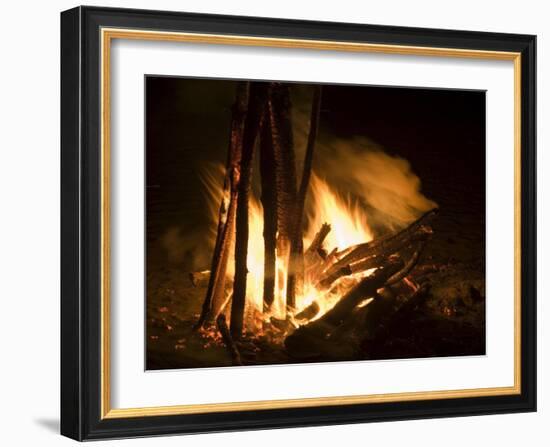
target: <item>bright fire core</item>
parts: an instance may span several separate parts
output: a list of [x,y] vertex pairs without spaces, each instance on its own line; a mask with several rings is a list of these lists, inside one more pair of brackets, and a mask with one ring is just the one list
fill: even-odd
[[[331,228],[324,242],[324,248],[328,254],[374,239],[369,227],[366,213],[359,203],[350,197],[344,197],[335,191],[322,179],[312,173],[303,232],[303,247],[307,248],[323,224],[329,224]],[[245,326],[253,332],[261,322],[273,317],[281,319],[293,316],[287,313],[286,300],[286,285],[288,260],[276,258],[275,299],[268,315],[263,312],[264,249],[263,226],[263,208],[260,201],[252,192],[249,204],[249,232],[247,262],[248,271],[245,316]],[[369,274],[373,270],[368,270],[349,279],[336,282],[334,286],[328,290],[319,290],[305,274],[303,288],[296,294],[296,308],[293,314],[297,314],[315,301],[319,305],[319,310],[314,319],[318,318],[330,309],[346,291],[352,287],[358,280]],[[218,217],[218,208],[223,191],[219,180],[223,175],[216,175],[224,170],[220,167],[204,175],[204,182],[208,192],[212,231],[215,237]],[[226,274],[228,281],[233,281],[234,271],[234,264],[230,261]],[[227,302],[230,298],[231,290],[227,289]]]

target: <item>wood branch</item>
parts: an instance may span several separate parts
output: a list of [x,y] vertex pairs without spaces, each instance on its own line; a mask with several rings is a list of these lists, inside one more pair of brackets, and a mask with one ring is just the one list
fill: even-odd
[[412,255],[406,263],[403,269],[394,275],[386,282],[390,286],[397,283],[409,275],[414,268],[417,264],[425,247],[426,242],[425,240],[419,242],[416,246]]
[[305,256],[309,253],[316,253],[317,255],[319,249],[323,248],[323,243],[325,239],[331,230],[331,226],[327,223],[323,223],[319,231],[315,234],[314,238],[309,246],[305,251]]
[[379,268],[371,275],[365,278],[336,303],[334,307],[318,319],[298,328],[286,338],[284,344],[289,354],[294,357],[299,357],[312,356],[320,346],[319,341],[324,340],[342,323],[361,302],[370,297],[374,296],[377,290],[382,287],[390,277],[403,268],[403,261],[396,257],[391,257]]
[[382,255],[397,252],[400,248],[414,240],[418,240],[426,237],[433,232],[431,227],[427,226],[428,222],[438,213],[438,209],[433,209],[422,216],[404,229],[398,232],[383,236],[367,243],[362,244],[346,249],[346,254],[326,271],[325,276],[331,275],[336,271],[346,266],[358,261],[374,255]]
[[319,280],[327,270],[335,263],[339,261],[338,254],[338,249],[334,248],[330,253],[325,256],[322,260],[309,268],[307,272],[309,282],[313,284],[317,284]]
[[320,109],[322,94],[322,87],[319,85],[314,87],[314,92],[310,116],[310,125],[301,181],[297,196],[293,230],[291,238],[291,249],[288,273],[287,290],[287,305],[294,307],[295,303],[296,290],[303,287],[304,275],[303,230],[303,221],[305,202],[310,180],[313,160],[314,149],[319,127]]
[[224,301],[225,291],[225,280],[230,251],[234,243],[239,174],[238,168],[242,155],[243,132],[248,109],[250,82],[239,82],[237,85],[235,102],[233,107],[231,128],[222,199],[219,210],[217,236],[211,264],[211,271],[207,291],[199,319],[196,328],[202,327],[205,322],[215,319]]
[[[335,264],[326,271],[316,285],[319,290],[327,290],[334,282],[343,277],[359,273],[375,267],[380,264],[381,260],[390,255],[400,252],[404,246],[409,246],[417,242],[423,244],[432,233],[431,227],[426,226],[421,226],[414,232],[404,234],[398,238],[394,238],[378,246],[378,253],[368,256],[363,259],[347,264],[342,263],[348,256]],[[417,258],[413,263],[411,269],[416,264]]]
[[263,230],[264,246],[264,267],[263,290],[263,307],[264,313],[268,313],[274,301],[275,292],[276,266],[277,224],[277,196],[274,148],[271,133],[270,127],[264,124],[260,139],[260,163],[261,185],[261,199],[263,208],[264,224]]
[[307,321],[312,319],[313,318],[319,313],[320,309],[320,308],[319,304],[315,301],[308,306],[294,316],[296,320],[303,320]]
[[323,243],[331,228],[329,224],[324,223],[314,237],[311,243],[304,253],[304,281],[310,283],[316,283],[319,275],[322,273],[324,263],[328,256],[327,252],[323,247]]
[[233,365],[238,366],[242,366],[242,362],[239,350],[238,349],[234,342],[226,322],[226,318],[224,314],[220,314],[217,318],[216,321],[218,329],[222,337],[222,339],[231,357]]
[[[269,122],[274,151],[276,180],[278,236],[277,241],[277,256],[280,262],[288,266],[293,230],[293,224],[297,195],[297,188],[295,158],[292,133],[290,92],[288,86],[280,83],[271,83],[269,88],[268,111]],[[278,283],[284,285],[284,280]]]
[[378,289],[384,286],[387,280],[402,268],[404,264],[400,258],[392,256],[388,259],[371,275],[361,280],[355,287],[336,303],[337,304],[320,319],[323,323],[327,323],[333,326],[339,325],[354,308],[363,300],[374,295]]
[[251,83],[249,105],[249,111],[247,115],[243,136],[242,153],[240,168],[240,178],[238,190],[236,217],[235,258],[235,273],[233,291],[230,328],[233,339],[239,340],[242,334],[246,295],[247,276],[248,272],[247,261],[249,230],[248,222],[249,216],[249,198],[251,186],[252,163],[254,149],[264,116],[266,93],[264,83]]

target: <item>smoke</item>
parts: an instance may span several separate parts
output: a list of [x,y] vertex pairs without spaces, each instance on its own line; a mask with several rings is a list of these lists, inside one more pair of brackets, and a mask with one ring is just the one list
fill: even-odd
[[392,229],[400,228],[411,222],[427,211],[436,207],[436,203],[422,194],[420,179],[413,171],[409,162],[401,157],[390,155],[374,145],[365,138],[335,139],[320,152],[319,167],[321,172],[325,173],[329,183],[338,185],[361,201],[367,208],[371,224],[388,227]]
[[[408,161],[398,156],[391,155],[380,146],[366,138],[357,136],[346,138],[335,136],[324,129],[321,121],[320,133],[315,147],[313,171],[319,177],[323,179],[343,196],[359,202],[368,216],[369,225],[381,231],[395,230],[404,227],[425,212],[436,207],[436,203],[425,196],[421,190],[421,182]],[[292,87],[293,113],[293,130],[295,147],[298,163],[303,163],[309,128],[310,110],[313,90],[311,86],[296,86]],[[299,165],[298,172],[300,177],[303,168]]]
[[169,263],[182,266],[184,270],[193,271],[198,271],[203,270],[209,267],[211,260],[211,252],[205,249],[209,241],[205,236],[204,231],[200,229],[192,231],[187,230],[183,227],[177,226],[172,226],[165,231],[159,239],[160,245]]
[[217,234],[217,226],[219,214],[219,209],[223,193],[223,184],[225,173],[223,165],[212,162],[205,165],[201,170],[199,175],[202,185],[201,192],[204,198],[203,203],[208,219],[207,224],[197,225],[170,226],[162,235],[159,241],[168,261],[175,264],[183,265],[186,270],[197,271],[209,268],[211,261],[211,254],[214,248]]

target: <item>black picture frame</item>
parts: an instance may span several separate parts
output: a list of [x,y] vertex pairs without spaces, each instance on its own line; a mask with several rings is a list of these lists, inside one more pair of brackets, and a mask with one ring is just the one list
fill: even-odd
[[[78,7],[61,13],[61,367],[61,434],[79,440],[291,427],[535,411],[536,405],[536,96],[536,36],[525,35],[320,22],[91,7]],[[196,33],[396,45],[510,52],[521,53],[521,372],[521,393],[512,395],[325,406],[198,414],[109,418],[102,418],[101,401],[101,223],[100,140],[101,136],[100,31],[104,27]]]

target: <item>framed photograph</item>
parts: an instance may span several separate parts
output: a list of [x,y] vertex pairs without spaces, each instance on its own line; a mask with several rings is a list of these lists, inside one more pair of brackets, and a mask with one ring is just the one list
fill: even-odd
[[536,345],[535,36],[86,7],[78,7],[61,13],[61,220],[62,226],[61,433],[77,440],[536,411]]

